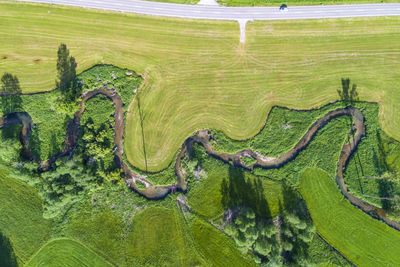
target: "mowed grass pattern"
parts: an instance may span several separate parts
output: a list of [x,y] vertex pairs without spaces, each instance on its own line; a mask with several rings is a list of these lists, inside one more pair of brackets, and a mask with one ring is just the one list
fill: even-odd
[[24,266],[29,267],[34,267],[45,266],[60,267],[64,266],[89,267],[95,266],[100,267],[108,267],[113,266],[98,255],[83,245],[73,240],[69,239],[57,239],[51,241],[41,248],[38,253],[34,255],[32,259]]
[[192,226],[193,237],[195,241],[197,246],[202,252],[205,258],[209,261],[208,265],[213,266],[256,266],[253,260],[247,255],[243,255],[232,240],[226,235],[215,228],[209,224],[203,222],[198,219],[195,219]]
[[127,250],[128,255],[135,258],[137,266],[199,266],[204,265],[204,261],[197,252],[189,236],[189,229],[183,220],[182,215],[178,214],[178,211],[164,208],[149,208],[135,216],[132,225],[133,230],[129,233],[128,238],[129,243]]
[[50,222],[43,218],[42,201],[37,191],[31,187],[17,180],[10,175],[9,169],[0,163],[0,232],[9,239],[16,256],[18,264],[22,265],[48,240],[50,233]]
[[223,130],[229,137],[236,139],[250,138],[260,130],[271,107],[275,105],[306,109],[320,106],[336,99],[341,77],[350,77],[358,86],[361,99],[381,103],[380,118],[384,131],[400,140],[400,121],[398,117],[400,110],[400,95],[399,91],[400,71],[397,67],[400,57],[399,41],[400,17],[291,21],[272,21],[248,23],[246,44],[239,44],[239,28],[236,22],[172,19],[43,5],[12,3],[0,3],[0,34],[2,38],[0,46],[0,72],[9,71],[19,76],[24,93],[47,90],[54,88],[56,51],[60,42],[65,42],[78,62],[80,71],[98,63],[109,63],[134,70],[142,74],[145,80],[141,89],[142,110],[145,115],[143,142],[137,103],[133,103],[127,116],[125,144],[127,159],[137,167],[145,170],[144,141],[149,171],[156,171],[167,167],[184,140],[199,129],[210,128]]
[[400,233],[386,225],[382,222],[374,219],[349,203],[343,196],[334,181],[323,171],[319,169],[307,169],[302,176],[300,188],[309,209],[317,230],[327,241],[347,258],[358,266],[398,266],[400,259]]

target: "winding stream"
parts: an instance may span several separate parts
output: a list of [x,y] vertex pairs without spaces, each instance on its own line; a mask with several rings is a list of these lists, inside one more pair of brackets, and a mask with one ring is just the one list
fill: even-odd
[[[370,215],[383,221],[390,226],[400,231],[400,223],[387,218],[384,210],[360,199],[350,193],[344,181],[344,171],[350,157],[365,134],[364,116],[360,110],[354,107],[340,108],[329,112],[324,116],[316,120],[310,127],[306,133],[294,147],[284,154],[277,158],[266,158],[256,151],[249,149],[243,150],[233,154],[216,152],[210,143],[213,138],[212,132],[206,130],[202,130],[185,140],[175,162],[175,171],[178,183],[166,186],[155,186],[140,175],[132,171],[123,160],[124,111],[122,99],[116,92],[105,87],[86,92],[82,96],[80,107],[68,125],[64,148],[61,152],[45,161],[39,163],[38,171],[46,171],[58,159],[67,155],[71,155],[77,146],[81,118],[85,110],[86,101],[98,95],[104,95],[113,102],[115,109],[114,117],[115,121],[114,129],[115,159],[117,163],[122,169],[125,175],[125,182],[132,189],[148,199],[163,199],[167,194],[179,191],[185,192],[187,188],[185,173],[181,170],[181,160],[195,143],[199,144],[205,149],[206,153],[224,162],[250,170],[257,168],[271,169],[281,167],[296,157],[310,142],[319,129],[323,128],[330,120],[342,116],[351,116],[354,122],[351,131],[356,130],[352,142],[343,144],[339,159],[337,164],[336,181],[342,193],[351,203]],[[29,114],[25,112],[9,113],[0,118],[0,129],[19,122],[22,126],[20,137],[22,148],[21,155],[30,160],[35,160],[29,144],[29,137],[34,124]],[[250,157],[257,161],[253,164],[247,165],[242,161],[242,157]],[[140,189],[136,183],[144,185],[146,189]]]

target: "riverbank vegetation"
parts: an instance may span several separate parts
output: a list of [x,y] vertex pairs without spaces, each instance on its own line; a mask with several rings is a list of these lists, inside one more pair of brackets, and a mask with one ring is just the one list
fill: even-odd
[[[314,226],[305,205],[296,189],[303,186],[298,174],[307,168],[316,166],[333,175],[342,143],[348,141],[349,123],[348,117],[334,119],[324,126],[307,147],[292,161],[278,169],[268,170],[257,169],[251,172],[222,162],[206,154],[200,145],[194,145],[189,157],[183,158],[182,165],[187,176],[188,191],[185,197],[180,194],[172,194],[159,201],[148,201],[128,189],[122,182],[119,170],[113,160],[113,106],[110,100],[101,95],[87,101],[77,148],[72,155],[58,160],[48,172],[36,173],[36,164],[25,161],[19,155],[20,145],[18,141],[19,126],[11,128],[8,135],[0,135],[0,157],[4,164],[4,173],[7,177],[2,195],[10,213],[16,203],[23,205],[29,188],[36,196],[36,208],[30,208],[31,220],[35,215],[44,232],[29,230],[23,240],[34,238],[28,249],[15,235],[27,225],[13,230],[14,219],[28,215],[22,206],[15,215],[2,217],[3,225],[0,229],[9,251],[6,256],[9,262],[25,263],[36,253],[30,262],[52,261],[52,254],[47,252],[45,243],[55,238],[66,237],[81,243],[107,262],[122,266],[127,265],[140,266],[148,262],[166,263],[173,265],[189,265],[224,264],[232,260],[246,265],[267,264],[283,264],[304,265],[325,263],[335,265],[348,265],[347,261],[319,237],[318,225]],[[216,130],[211,144],[220,151],[234,152],[246,148],[251,148],[269,157],[277,157],[297,143],[314,121],[329,112],[345,104],[338,102],[316,110],[298,111],[277,107],[273,108],[264,128],[256,137],[246,141],[234,141]],[[142,79],[133,73],[111,66],[96,66],[79,75],[86,91],[104,85],[104,80],[111,78],[107,84],[126,97],[124,103],[130,103]],[[380,130],[377,118],[378,108],[376,104],[357,102],[353,104],[362,110],[368,126],[386,138],[383,154],[392,167],[386,171],[397,171],[396,151],[398,142],[388,137]],[[177,179],[172,165],[158,173],[140,173],[155,184],[168,184]],[[36,99],[58,99],[46,97],[58,92],[28,96],[23,95],[24,110],[38,109],[36,105],[30,106],[29,96]],[[375,142],[376,135],[368,133],[362,142],[368,145]],[[354,180],[350,167],[347,179]],[[71,245],[71,251],[80,250],[79,246]],[[39,139],[42,145],[52,140]],[[325,234],[324,238],[329,241],[332,234]],[[361,162],[368,161],[368,157],[361,157]],[[53,111],[54,120],[60,115]],[[28,227],[37,227],[35,222]],[[43,252],[37,250],[44,245]],[[336,249],[343,253],[339,245]],[[188,254],[195,256],[187,259]]]
[[[0,47],[0,53],[13,75],[8,75],[1,89],[15,87],[17,93],[51,88],[53,73],[48,71],[53,62],[47,53],[54,48],[54,37],[47,39],[46,34],[58,37],[68,44],[79,65],[63,49],[65,67],[79,70],[104,61],[135,67],[145,79],[132,71],[110,65],[95,65],[71,79],[64,79],[68,87],[79,84],[83,93],[105,86],[121,96],[127,121],[125,134],[126,160],[135,171],[155,185],[168,185],[176,182],[176,174],[171,159],[175,158],[184,139],[199,128],[214,128],[211,144],[217,151],[230,152],[250,148],[260,153],[268,160],[284,153],[294,146],[316,120],[332,110],[346,106],[344,102],[335,102],[318,109],[300,111],[272,106],[279,103],[290,107],[308,108],[335,100],[342,73],[334,70],[345,68],[357,78],[361,99],[379,99],[381,105],[390,107],[379,113],[378,104],[362,102],[352,103],[364,113],[367,133],[346,169],[345,180],[353,194],[383,208],[394,218],[398,218],[399,172],[399,143],[384,133],[379,122],[388,130],[398,129],[395,121],[388,127],[388,119],[395,114],[398,96],[389,85],[398,81],[385,71],[397,56],[393,26],[400,22],[394,18],[382,18],[299,22],[301,28],[288,22],[253,23],[249,25],[249,41],[239,48],[236,44],[236,29],[232,23],[218,22],[199,22],[191,29],[192,21],[121,15],[38,5],[1,3],[0,8],[12,13],[16,4],[22,9],[12,15],[13,25],[24,25],[10,34],[9,28],[0,30],[19,49],[26,37],[23,31],[37,32],[42,38],[34,39],[44,47],[40,52],[40,60],[34,59],[40,78],[30,76],[31,67],[28,63],[24,73],[17,66],[33,59],[29,57],[17,57],[19,50]],[[36,161],[30,162],[20,156],[21,145],[18,141],[21,126],[15,125],[1,130],[0,141],[0,202],[5,208],[0,210],[0,245],[6,248],[0,262],[23,263],[52,260],[47,248],[59,244],[50,240],[68,238],[66,247],[80,255],[96,254],[100,262],[121,266],[166,265],[222,265],[239,263],[243,265],[302,265],[321,264],[344,265],[349,264],[341,253],[355,263],[363,262],[348,256],[343,250],[355,248],[343,245],[343,239],[336,239],[338,225],[323,227],[317,206],[307,206],[314,193],[326,191],[336,200],[341,194],[329,184],[315,186],[316,177],[305,186],[300,174],[310,167],[319,168],[334,178],[342,144],[351,141],[349,131],[351,127],[347,117],[339,117],[328,122],[297,157],[280,168],[247,170],[220,161],[207,155],[198,144],[182,160],[182,168],[187,177],[187,193],[170,194],[160,201],[149,201],[130,190],[123,182],[123,177],[114,157],[114,107],[111,101],[102,95],[86,101],[86,109],[81,119],[77,147],[68,155],[58,160],[45,172],[38,172]],[[13,96],[17,105],[7,105],[0,115],[15,111],[25,111],[31,115],[34,125],[29,141],[37,161],[44,161],[63,150],[68,126],[78,108],[79,97],[67,93],[70,103],[61,100],[67,91],[57,90],[45,93]],[[366,44],[357,30],[369,26],[373,28]],[[380,231],[387,228],[382,222],[369,218],[369,226]],[[68,31],[61,26],[57,32],[47,25],[63,24],[66,19],[73,21]],[[359,258],[368,252],[369,242],[359,241]],[[367,215],[351,206],[359,223]],[[397,241],[395,234],[390,241],[385,232],[378,242]],[[283,48],[287,57],[274,55],[277,44],[281,53]],[[392,250],[388,250],[388,262],[397,259]],[[320,66],[329,63],[326,69],[336,74],[322,73]],[[371,52],[380,54],[385,64],[371,56]],[[133,102],[140,86],[140,112],[137,100]],[[334,44],[320,44],[321,37],[327,38]],[[357,63],[367,60],[376,70]],[[242,139],[254,135],[262,128],[252,139],[237,141],[228,136]],[[9,103],[7,95],[0,95],[2,103]],[[106,44],[97,38],[108,33]],[[375,80],[362,76],[373,71]],[[32,55],[35,45],[23,51]],[[91,51],[82,44],[91,40]],[[343,221],[352,230],[354,221]],[[266,40],[273,50],[265,52]],[[281,69],[281,63],[296,69]],[[328,50],[339,54],[332,59]],[[12,64],[7,63],[11,53],[14,57]],[[241,90],[250,82],[252,87],[248,90]],[[243,106],[243,99],[247,100],[251,107]],[[100,26],[104,32],[93,35]],[[336,211],[339,205],[325,207]],[[251,158],[243,159],[247,164],[253,163]],[[300,57],[296,48],[306,52]],[[308,75],[316,75],[320,79],[311,79]],[[298,46],[292,46],[294,35]],[[323,26],[326,32],[317,31]],[[382,36],[388,40],[381,43]],[[154,173],[142,171],[147,168]]]
[[167,167],[186,138],[201,128],[221,129],[230,137],[241,140],[252,137],[261,129],[270,110],[274,105],[307,109],[321,106],[337,99],[336,89],[340,88],[340,78],[349,76],[357,83],[360,99],[379,102],[380,108],[379,116],[382,127],[390,137],[400,138],[400,124],[398,120],[400,95],[397,89],[400,75],[397,70],[399,36],[396,31],[400,22],[398,17],[363,18],[294,21],[258,21],[247,24],[246,44],[239,44],[239,28],[236,22],[210,21],[198,21],[152,17],[82,9],[69,7],[9,2],[1,2],[0,34],[5,40],[0,47],[0,73],[9,72],[18,76],[23,93],[52,90],[56,77],[55,52],[60,42],[65,42],[78,63],[77,73],[98,63],[109,63],[137,71],[145,77],[141,99],[145,120],[142,134],[137,104],[133,104],[127,117],[126,140],[126,156],[133,165],[144,170],[143,135],[145,144],[148,167],[149,171],[158,171]]

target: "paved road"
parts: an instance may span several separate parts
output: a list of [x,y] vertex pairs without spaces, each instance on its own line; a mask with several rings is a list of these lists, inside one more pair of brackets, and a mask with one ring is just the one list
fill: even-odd
[[350,5],[307,6],[291,6],[287,12],[280,12],[278,7],[228,7],[214,6],[188,5],[152,2],[132,0],[31,0],[31,2],[49,3],[67,5],[118,11],[139,13],[142,14],[174,17],[204,19],[235,20],[268,20],[291,19],[307,19],[330,18],[356,17],[371,16],[400,16],[400,4],[372,4]]

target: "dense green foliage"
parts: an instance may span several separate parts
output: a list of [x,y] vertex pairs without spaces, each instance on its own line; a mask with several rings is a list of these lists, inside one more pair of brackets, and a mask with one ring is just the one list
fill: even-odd
[[[269,157],[276,157],[286,152],[290,149],[298,142],[315,120],[323,116],[328,112],[339,107],[344,106],[342,103],[335,103],[318,109],[312,110],[304,110],[300,111],[296,110],[292,110],[280,107],[275,107],[272,109],[264,126],[260,132],[252,138],[244,141],[237,141],[229,138],[220,131],[215,131],[214,137],[215,141],[213,145],[217,151],[232,152],[236,152],[240,150],[250,148],[263,154]],[[345,124],[340,128],[344,128],[349,125]]]
[[141,84],[143,80],[141,76],[127,69],[120,68],[110,65],[95,65],[89,69],[79,74],[78,78],[82,84],[83,90],[88,90],[89,91],[103,86],[107,86],[108,88],[116,90],[121,97],[124,104],[124,110],[127,110],[128,107]]
[[[223,265],[284,264],[296,266],[324,263],[345,264],[342,258],[338,256],[316,235],[306,207],[292,187],[299,185],[299,173],[309,166],[318,166],[334,176],[337,159],[350,128],[348,118],[337,118],[328,123],[316,136],[310,144],[296,159],[279,169],[247,171],[221,162],[207,155],[202,147],[195,145],[189,157],[183,159],[182,165],[188,176],[187,204],[177,204],[177,194],[169,195],[166,199],[157,202],[147,201],[129,190],[121,181],[120,170],[114,163],[113,150],[113,103],[105,97],[98,96],[86,102],[86,110],[82,118],[78,147],[71,156],[58,160],[50,171],[37,174],[35,163],[24,162],[19,156],[19,126],[11,127],[7,134],[0,137],[0,159],[10,167],[4,167],[4,190],[0,193],[0,197],[4,199],[6,216],[0,217],[0,229],[4,242],[0,243],[6,248],[0,259],[24,263],[50,238],[66,237],[76,240],[85,246],[70,240],[64,246],[50,241],[31,261],[32,265],[39,261],[53,261],[51,250],[60,254],[73,252],[83,258],[66,258],[74,263],[90,259],[103,262],[97,255],[118,266],[169,265]],[[295,111],[274,107],[264,129],[253,139],[239,142],[229,139],[220,132],[216,132],[214,145],[218,150],[231,152],[250,147],[268,156],[277,156],[287,151],[297,142],[315,120],[344,103],[336,103],[317,110],[307,111]],[[44,159],[59,152],[62,148],[67,123],[71,119],[73,110],[59,103],[60,90],[49,93],[22,97],[23,108],[31,114],[34,122],[38,121],[31,138],[37,157]],[[125,104],[130,103],[141,81],[140,77],[126,70],[101,65],[93,68],[79,75],[84,90],[90,90],[105,85],[116,90],[122,97]],[[398,143],[384,135],[374,135],[369,132],[362,143],[368,145],[381,140],[377,149],[384,159],[377,168],[384,179],[396,183],[398,176],[390,176],[399,170]],[[141,173],[155,184],[169,184],[175,182],[174,167],[171,163],[167,169],[157,173]],[[366,113],[367,131],[379,129],[376,104],[354,103]],[[192,212],[182,212],[181,205],[187,205]],[[28,219],[33,221],[32,226],[21,225]],[[15,178],[34,186],[37,191],[21,182]],[[14,202],[22,207],[14,212]],[[385,192],[396,195],[395,188]],[[22,206],[28,200],[31,206]],[[233,215],[227,220],[227,214]],[[27,236],[18,236],[22,232]],[[323,236],[330,242],[329,236]]]
[[400,142],[390,138],[381,130],[377,115],[378,111],[378,106],[371,104],[367,104],[362,108],[366,124],[366,136],[359,145],[357,150],[350,159],[345,172],[345,181],[353,194],[362,199],[383,208],[392,218],[400,220],[400,200],[398,196],[400,195],[400,181],[398,178],[400,168]]
[[[78,148],[70,159],[64,158],[55,163],[51,171],[36,175],[34,164],[22,164],[21,171],[29,174],[31,178],[26,180],[31,184],[36,184],[44,200],[45,207],[45,217],[49,218],[62,215],[75,203],[83,198],[87,192],[100,184],[104,179],[108,181],[120,182],[120,171],[114,163],[113,148],[113,120],[112,116],[114,109],[112,102],[104,97],[100,96],[86,102],[86,110],[82,118],[82,127]],[[56,90],[48,93],[33,95],[22,95],[22,109],[30,114],[35,124],[30,139],[30,143],[37,160],[46,160],[50,157],[55,155],[62,150],[68,123],[72,118],[74,110],[66,109],[64,104],[59,102],[60,90]],[[142,83],[140,77],[133,73],[126,74],[127,70],[123,70],[116,67],[107,65],[108,66],[97,66],[79,75],[78,78],[84,86],[84,90],[90,90],[101,85],[92,82],[93,77],[102,80],[108,79],[110,75],[115,73],[115,84],[109,86],[119,86],[118,92],[123,95],[126,104],[131,102],[134,95],[133,91]],[[17,151],[21,148],[17,141],[18,137],[19,125],[2,130],[3,136],[2,145],[9,148],[3,151],[5,160],[11,164],[20,161]],[[71,103],[67,106],[78,108],[77,104]],[[9,96],[1,96],[2,101]]]
[[370,217],[344,199],[333,179],[325,172],[319,169],[307,169],[302,175],[300,188],[309,209],[317,230],[326,240],[346,257],[356,265],[365,266],[396,266],[400,260],[400,255],[397,250],[400,246],[400,233],[386,225],[382,222]]
[[69,239],[57,239],[49,242],[43,247],[30,260],[25,266],[29,267],[50,266],[54,267],[69,266],[94,266],[98,267],[113,266],[102,258],[98,255],[81,244],[73,240]]
[[290,195],[284,196],[283,188],[281,183],[272,181],[268,179],[261,179],[250,172],[227,165],[207,155],[202,147],[195,145],[189,162],[193,162],[197,165],[193,168],[197,173],[195,178],[194,171],[190,171],[189,168],[185,168],[189,174],[188,195],[189,204],[195,211],[209,219],[213,219],[221,215],[227,209],[233,206],[240,205],[244,202],[249,206],[255,209],[266,218],[278,216],[280,212],[280,203],[284,203],[285,207],[290,207],[294,200]]
[[252,209],[248,208],[241,208],[235,216],[232,222],[225,227],[225,232],[234,239],[237,246],[246,250],[253,251],[255,260],[257,263],[268,262],[277,264],[282,261],[280,254],[281,250],[277,235],[277,229],[272,221],[262,220],[256,215]]
[[[343,103],[338,102],[319,109],[308,111],[302,111],[290,110],[278,107],[273,108],[264,128],[254,138],[244,141],[237,141],[230,139],[218,132],[215,135],[215,141],[214,145],[218,150],[234,152],[244,149],[251,148],[269,157],[276,157],[286,152],[294,146],[307,131],[314,121],[323,116],[329,111],[343,106]],[[336,171],[336,165],[342,145],[350,129],[348,117],[340,117],[332,120],[320,130],[317,133],[306,149],[300,152],[296,158],[278,169],[263,170],[265,169],[254,169],[254,174],[269,178],[275,180],[286,180],[289,184],[298,185],[298,173],[309,166],[317,166],[334,175]],[[369,104],[360,103],[361,106]]]
[[82,151],[85,166],[98,176],[111,181],[118,182],[121,180],[120,171],[114,160],[114,132],[113,128],[114,122],[113,118],[111,117],[114,112],[114,107],[111,101],[106,97],[101,95],[86,101],[86,109],[81,121],[82,126],[80,148],[78,152]]
[[89,190],[99,185],[102,181],[102,179],[89,171],[80,161],[79,157],[75,157],[72,159],[61,159],[53,170],[39,174],[40,184],[40,192],[44,200],[44,217],[50,218],[64,215],[67,210],[73,205],[84,198]]
[[281,207],[280,214],[275,220],[266,217],[254,210],[244,203],[224,214],[225,218],[223,222],[225,232],[232,237],[238,247],[242,248],[245,251],[252,251],[255,262],[261,264],[266,264],[270,266],[282,265],[282,264],[294,266],[308,266],[314,263],[320,263],[325,260],[321,257],[314,259],[308,255],[313,254],[309,247],[313,240],[317,238],[313,224],[310,218],[304,202],[293,192],[287,187],[285,194],[296,200],[297,204],[289,207]]
[[[62,150],[66,134],[68,123],[73,118],[73,114],[78,108],[78,101],[72,102],[67,104],[58,100],[63,97],[60,90],[55,90],[44,94],[5,96],[0,96],[1,101],[5,101],[10,102],[9,98],[13,98],[14,108],[12,111],[25,111],[30,114],[35,124],[30,140],[34,153],[37,159],[43,161],[56,154]],[[92,90],[103,85],[103,83],[96,80],[105,81],[110,80],[108,86],[111,88],[116,87],[124,103],[126,108],[133,98],[135,89],[139,87],[142,81],[141,77],[134,73],[127,75],[128,70],[119,68],[109,65],[98,65],[78,75],[77,78],[82,85],[82,90]],[[110,108],[112,105],[109,99],[106,104],[104,100],[105,109],[99,111],[111,113]],[[89,100],[88,104],[89,114],[91,106]],[[115,75],[115,80],[112,79],[111,75]],[[103,120],[109,120],[108,117]],[[2,110],[3,114],[7,114]],[[21,100],[15,99],[20,98]]]

